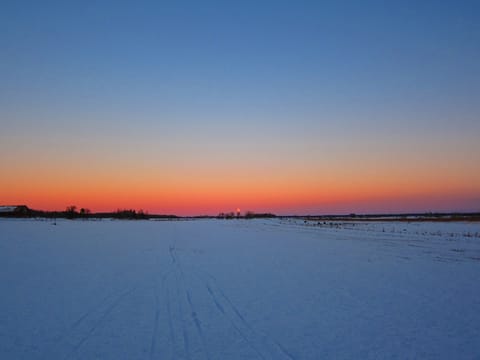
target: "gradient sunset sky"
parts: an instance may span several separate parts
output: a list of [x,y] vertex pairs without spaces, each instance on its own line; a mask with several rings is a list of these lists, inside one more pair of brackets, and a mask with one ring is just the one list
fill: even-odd
[[97,211],[110,211],[119,208],[143,209],[152,213],[211,214],[238,209],[285,214],[303,214],[438,211],[480,211],[480,1],[70,1],[5,1],[0,4],[0,204],[25,204],[36,209],[62,209],[71,204]]

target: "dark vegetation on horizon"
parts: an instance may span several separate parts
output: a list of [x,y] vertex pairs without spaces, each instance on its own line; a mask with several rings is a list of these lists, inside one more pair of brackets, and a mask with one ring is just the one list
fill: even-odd
[[396,221],[415,222],[428,221],[433,222],[437,221],[441,222],[456,221],[480,221],[480,212],[452,212],[448,213],[434,212],[427,212],[425,213],[409,213],[387,214],[360,214],[338,215],[322,215],[292,216],[294,217],[303,219],[307,221],[328,221],[332,220],[339,221]]
[[0,212],[0,217],[34,218],[69,219],[96,219],[109,218],[127,220],[161,219],[179,218],[175,215],[169,215],[149,214],[143,210],[121,209],[111,212],[100,212],[92,213],[88,208],[81,208],[79,209],[74,205],[66,207],[65,211],[53,211],[33,210],[24,205],[12,206],[12,211]]
[[217,215],[216,218],[221,219],[230,219],[241,218],[245,219],[264,218],[273,218],[278,217],[274,214],[270,213],[256,213],[252,211],[248,211],[243,215],[242,216],[240,212],[225,212],[227,213],[222,212]]
[[0,211],[0,217],[26,218],[77,219],[97,219],[108,218],[124,220],[137,220],[160,219],[196,218],[208,218],[229,219],[244,218],[242,219],[265,218],[273,218],[277,216],[270,213],[255,213],[251,211],[247,211],[244,215],[232,212],[222,213],[216,216],[210,216],[208,215],[183,217],[170,214],[149,214],[147,211],[130,209],[118,209],[113,212],[100,212],[92,213],[88,208],[82,208],[78,209],[75,205],[68,206],[64,211],[47,211],[30,209],[25,205],[17,206],[4,206],[9,211]]
[[94,213],[86,208],[78,208],[74,205],[66,207],[65,211],[47,211],[30,209],[27,205],[18,205],[16,206],[0,206],[0,217],[9,218],[26,218],[75,219],[109,219],[132,220],[165,219],[241,219],[276,218],[298,218],[307,221],[388,221],[405,221],[409,222],[422,221],[480,221],[480,212],[460,213],[435,213],[433,212],[421,213],[378,214],[360,214],[338,215],[277,215],[270,213],[256,213],[252,211],[247,211],[243,215],[239,212],[222,212],[215,216],[206,215],[194,216],[179,216],[171,214],[150,214],[144,210],[120,209],[110,212],[98,212]]

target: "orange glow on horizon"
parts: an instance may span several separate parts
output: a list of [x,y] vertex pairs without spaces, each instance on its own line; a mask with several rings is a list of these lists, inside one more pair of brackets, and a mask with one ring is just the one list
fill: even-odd
[[428,211],[478,211],[480,207],[480,171],[474,168],[469,172],[457,164],[458,169],[430,168],[423,163],[399,162],[393,165],[388,162],[367,164],[358,160],[352,162],[328,160],[325,165],[316,167],[309,163],[290,161],[282,165],[278,159],[273,162],[266,159],[258,162],[218,163],[206,159],[203,167],[195,163],[169,163],[162,167],[149,161],[119,160],[114,161],[79,159],[60,159],[58,163],[53,163],[47,159],[20,158],[8,165],[12,170],[0,176],[0,204],[25,204],[32,208],[48,210],[61,210],[70,205],[87,208],[95,212],[122,209],[142,209],[151,213],[187,215],[216,214],[240,208],[244,211],[271,212],[281,214],[344,213],[355,212],[362,213],[382,211],[395,212]]
[[356,212],[362,209],[367,213],[388,204],[392,211],[410,211],[421,208],[422,202],[425,209],[441,202],[445,209],[450,201],[452,205],[452,211],[456,209],[455,199],[472,199],[472,192],[467,189],[460,191],[454,189],[417,187],[404,187],[394,184],[389,186],[381,183],[352,185],[340,184],[335,187],[330,184],[301,182],[297,184],[289,182],[265,183],[256,184],[243,182],[213,183],[181,183],[175,187],[174,183],[137,180],[129,183],[92,183],[79,186],[83,182],[75,183],[37,183],[27,187],[23,184],[10,185],[8,194],[2,194],[1,201],[5,204],[25,204],[33,208],[48,210],[62,210],[69,205],[88,208],[93,211],[112,211],[125,208],[142,209],[151,213],[163,213],[183,215],[196,215],[205,214],[214,215],[220,212],[237,210],[266,211],[277,213],[303,213]]

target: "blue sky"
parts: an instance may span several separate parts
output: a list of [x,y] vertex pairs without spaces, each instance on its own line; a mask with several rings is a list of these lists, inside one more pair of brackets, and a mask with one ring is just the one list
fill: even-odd
[[[0,120],[3,130],[0,138],[4,148],[20,143],[26,153],[30,145],[53,152],[59,146],[90,147],[106,158],[114,156],[112,149],[127,144],[142,156],[152,152],[178,154],[178,162],[192,163],[200,150],[208,157],[231,144],[236,159],[245,154],[244,163],[255,162],[255,153],[286,155],[285,172],[300,157],[308,158],[305,167],[316,167],[315,157],[326,154],[346,160],[351,152],[366,160],[375,152],[390,155],[411,177],[415,171],[402,163],[401,152],[428,165],[436,154],[447,161],[462,159],[456,166],[465,183],[479,180],[478,160],[480,127],[480,3],[473,1],[311,1],[254,1],[232,2],[219,1],[187,2],[171,1],[33,2],[3,1],[0,13]],[[443,174],[437,165],[432,165],[431,173]],[[324,171],[335,172],[327,164]],[[227,159],[216,164],[221,168]]]

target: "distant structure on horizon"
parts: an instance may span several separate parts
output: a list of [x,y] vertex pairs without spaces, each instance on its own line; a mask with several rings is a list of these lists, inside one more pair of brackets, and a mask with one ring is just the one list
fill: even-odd
[[32,211],[25,205],[0,205],[0,214],[11,215],[27,215]]

